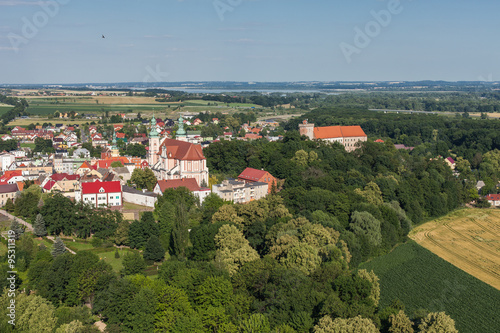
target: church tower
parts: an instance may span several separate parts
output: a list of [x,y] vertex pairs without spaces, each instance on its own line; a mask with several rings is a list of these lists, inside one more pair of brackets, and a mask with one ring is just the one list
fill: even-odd
[[178,129],[176,132],[176,139],[180,141],[187,141],[187,137],[186,132],[184,129],[184,120],[182,116],[183,115],[181,115],[178,120]]
[[119,150],[117,146],[116,131],[113,132],[113,137],[111,151],[111,157],[119,157]]
[[153,118],[151,120],[151,129],[149,135],[149,143],[148,162],[151,169],[158,161],[158,154],[160,145],[160,141],[158,131],[157,133],[156,126],[157,124],[156,119],[153,114]]

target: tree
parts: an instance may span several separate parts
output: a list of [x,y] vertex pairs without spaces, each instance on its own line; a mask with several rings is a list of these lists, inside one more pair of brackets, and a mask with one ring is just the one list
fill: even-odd
[[79,333],[84,331],[84,325],[79,320],[75,320],[71,322],[70,323],[61,325],[60,327],[56,329],[55,333]]
[[115,168],[118,167],[122,167],[124,166],[121,161],[114,161],[111,163],[111,167]]
[[361,212],[355,211],[351,216],[351,220],[350,227],[356,235],[361,236],[367,237],[368,242],[373,246],[377,246],[381,244],[382,240],[381,229],[381,225],[380,221],[367,212]]
[[406,315],[403,310],[401,310],[396,314],[391,314],[389,317],[389,322],[391,326],[390,325],[389,332],[392,333],[412,333],[414,332],[413,328],[413,324]]
[[256,314],[252,314],[248,319],[244,320],[240,323],[241,332],[244,333],[257,333],[255,332],[269,333],[270,331],[270,325],[268,320],[267,317],[262,314],[258,313]]
[[145,268],[146,268],[146,264],[142,257],[141,257],[139,253],[135,252],[131,252],[133,253],[128,253],[123,256],[123,260],[122,262],[124,269],[120,272],[124,275],[130,275],[142,273]]
[[146,188],[150,191],[152,191],[157,182],[157,180],[152,170],[148,168],[144,170],[137,168],[133,171],[131,178],[131,180],[139,189]]
[[53,257],[56,257],[66,252],[66,249],[64,244],[60,237],[56,237],[56,239],[54,243],[53,249],[51,253]]
[[8,212],[10,213],[14,212],[15,208],[15,206],[11,198],[8,198],[5,205],[4,209]]
[[20,236],[24,233],[24,231],[21,225],[16,218],[14,218],[11,223],[10,227],[10,231],[14,232],[14,236],[15,240],[19,240]]
[[362,269],[358,271],[358,276],[370,282],[372,287],[371,290],[370,294],[370,298],[373,302],[375,306],[378,306],[380,298],[380,288],[379,279],[375,274],[373,271],[368,272],[367,270],[363,269]]
[[185,258],[185,251],[188,245],[189,236],[188,225],[187,209],[184,201],[177,202],[176,211],[176,216],[173,227],[172,231],[171,244],[172,253],[177,256],[181,258]]
[[47,235],[47,231],[45,226],[45,222],[42,215],[41,214],[37,214],[36,219],[34,225],[34,234],[38,237],[42,237]]
[[216,247],[217,247],[216,258],[216,262],[219,262],[223,264],[230,275],[234,275],[242,265],[248,262],[259,259],[259,256],[256,250],[251,247],[241,231],[236,227],[232,225],[223,225],[215,237]]
[[165,255],[165,250],[162,246],[157,236],[153,235],[152,235],[147,242],[143,256],[143,258],[147,260],[151,260],[157,262],[163,259]]
[[429,313],[425,318],[424,317],[418,327],[420,333],[458,333],[458,331],[455,327],[455,323],[453,319],[444,312],[437,312],[433,313]]
[[370,319],[363,318],[359,316],[352,318],[347,319],[341,318],[337,318],[334,320],[329,316],[325,316],[319,320],[319,324],[314,327],[314,333],[378,333],[379,331],[374,324]]

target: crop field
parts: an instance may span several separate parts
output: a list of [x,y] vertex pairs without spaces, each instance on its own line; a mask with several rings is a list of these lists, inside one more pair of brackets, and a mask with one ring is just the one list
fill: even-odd
[[500,209],[464,209],[453,213],[439,219],[424,224],[411,231],[410,237],[422,246],[466,272],[500,290]]
[[418,309],[426,309],[431,312],[444,311],[454,319],[459,332],[477,333],[495,333],[500,331],[500,317],[497,312],[500,307],[500,291],[468,274],[414,242],[410,241],[397,247],[390,253],[363,264],[359,267],[369,270],[373,270],[380,279],[381,293],[380,308],[386,307],[395,299],[401,300],[405,305],[405,313],[410,316]]
[[4,115],[3,114],[8,112],[9,110],[13,109],[13,106],[7,106],[3,104],[1,105],[0,106],[0,115]]

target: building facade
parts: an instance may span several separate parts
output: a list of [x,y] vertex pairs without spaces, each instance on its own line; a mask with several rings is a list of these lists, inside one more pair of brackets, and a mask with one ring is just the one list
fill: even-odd
[[247,183],[243,181],[239,181],[234,179],[223,180],[222,184],[212,185],[212,192],[216,194],[223,199],[227,201],[232,201],[236,203],[246,203],[250,202],[254,200],[258,200],[264,197],[268,194],[268,184],[263,182],[251,182]]
[[311,140],[320,140],[333,143],[333,142],[337,142],[344,146],[345,150],[349,152],[354,150],[358,147],[358,143],[367,141],[367,136],[360,126],[337,126],[315,127],[314,124],[311,124],[305,119],[302,124],[299,124],[299,131],[301,135],[305,135]]
[[149,143],[148,161],[151,168],[158,180],[168,180],[188,178],[194,178],[199,186],[208,184],[209,171],[206,163],[206,159],[203,154],[201,146],[184,141],[165,138],[161,140],[154,126],[152,126]]
[[75,201],[81,201],[94,207],[100,207],[121,208],[123,205],[123,198],[121,185],[119,181],[105,182],[96,181],[94,182],[89,182],[81,183],[81,190],[75,197]]

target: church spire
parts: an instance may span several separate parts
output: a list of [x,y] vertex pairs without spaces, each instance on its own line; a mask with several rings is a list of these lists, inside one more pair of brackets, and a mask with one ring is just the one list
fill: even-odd
[[149,134],[150,136],[150,138],[156,138],[158,137],[158,133],[156,129],[156,125],[157,125],[156,119],[153,113],[153,116],[151,120],[151,130]]

